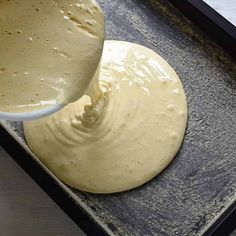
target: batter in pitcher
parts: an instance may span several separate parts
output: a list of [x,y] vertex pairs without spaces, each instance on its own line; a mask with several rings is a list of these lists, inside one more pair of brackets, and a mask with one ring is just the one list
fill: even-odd
[[99,63],[102,51],[104,39],[104,19],[103,14],[97,3],[93,0],[9,0],[0,0],[0,112],[28,112],[44,108],[55,105],[63,105],[78,100],[84,93],[93,77]]

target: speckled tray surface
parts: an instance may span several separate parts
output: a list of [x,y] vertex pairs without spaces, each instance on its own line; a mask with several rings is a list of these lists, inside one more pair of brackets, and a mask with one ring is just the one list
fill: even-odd
[[[163,236],[168,235],[202,235],[236,199],[236,71],[234,62],[194,26],[182,16],[180,12],[173,8],[164,1],[118,0],[99,0],[106,16],[106,29],[107,39],[127,40],[132,42],[139,43],[152,49],[167,60],[177,72],[184,86],[188,100],[189,117],[185,140],[180,151],[174,160],[165,171],[144,186],[124,193],[109,195],[96,195],[84,193],[67,187],[51,175],[62,189],[68,192],[73,202],[74,201],[102,227],[104,231],[111,235],[159,235]],[[11,122],[1,122],[2,126],[30,153],[32,158],[37,159],[28,149],[23,138],[21,123]],[[49,172],[42,164],[44,171]]]

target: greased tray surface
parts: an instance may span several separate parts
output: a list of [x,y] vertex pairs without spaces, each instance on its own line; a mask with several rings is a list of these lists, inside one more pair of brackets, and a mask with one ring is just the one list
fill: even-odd
[[[177,72],[184,86],[188,100],[189,117],[185,140],[179,153],[167,169],[154,179],[142,187],[123,193],[108,195],[95,195],[81,192],[67,187],[51,175],[62,189],[67,192],[72,201],[76,201],[79,206],[102,227],[105,232],[111,235],[172,235],[202,235],[236,199],[236,71],[234,62],[226,55],[194,26],[183,17],[179,12],[163,1],[119,0],[99,0],[106,16],[106,29],[107,39],[127,40],[132,42],[139,43],[152,49],[165,58]],[[32,158],[38,161],[34,155],[28,149],[23,138],[21,123],[1,121],[2,126],[30,153]],[[50,172],[42,165],[41,167],[46,172]]]

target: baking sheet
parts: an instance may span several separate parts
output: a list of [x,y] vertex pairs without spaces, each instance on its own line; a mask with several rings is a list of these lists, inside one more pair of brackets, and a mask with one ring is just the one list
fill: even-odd
[[108,195],[97,195],[85,193],[67,187],[48,171],[46,167],[42,165],[26,146],[22,133],[22,127],[20,122],[1,122],[2,126],[15,138],[20,146],[24,148],[31,158],[41,166],[42,172],[50,176],[62,191],[67,193],[69,199],[77,204],[99,227],[100,234],[119,235],[182,235],[201,235],[236,201],[236,71],[234,62],[220,49],[187,20],[183,17],[181,13],[170,6],[166,1],[114,0],[99,0],[106,16],[106,29],[107,39],[126,40],[132,42],[139,43],[152,49],[167,60],[177,72],[183,84],[188,98],[189,118],[185,139],[182,148],[174,160],[164,172],[142,187],[123,193]]

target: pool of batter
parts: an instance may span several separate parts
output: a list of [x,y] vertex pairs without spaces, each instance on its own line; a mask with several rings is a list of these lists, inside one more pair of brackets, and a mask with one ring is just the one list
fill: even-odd
[[28,145],[37,157],[62,181],[72,187],[85,191],[95,193],[113,193],[128,190],[140,186],[153,178],[165,168],[175,156],[181,145],[185,131],[187,119],[187,108],[186,97],[181,83],[176,73],[167,62],[150,49],[133,43],[118,41],[105,41],[101,64],[86,94],[78,101],[67,106],[56,114],[34,121],[24,122],[24,132]]

